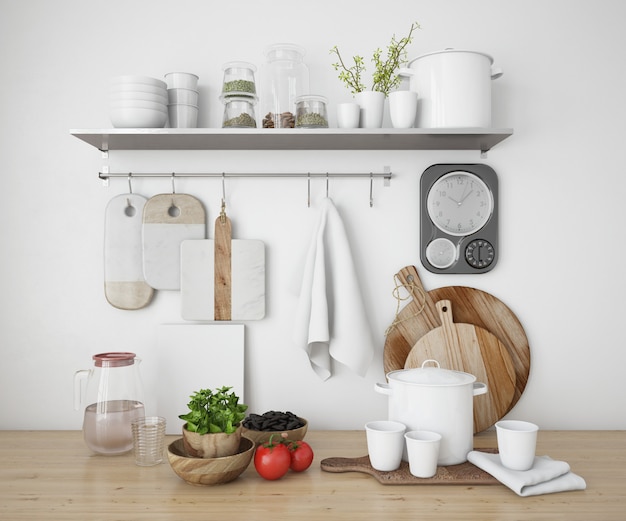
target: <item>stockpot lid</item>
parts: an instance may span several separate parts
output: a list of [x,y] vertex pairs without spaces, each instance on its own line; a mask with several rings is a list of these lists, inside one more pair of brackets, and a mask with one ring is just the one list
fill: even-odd
[[430,52],[413,59],[409,61],[408,66],[410,67],[412,63],[420,59],[431,56],[439,54],[460,53],[465,53],[476,54],[481,55],[485,57],[489,60],[490,64],[493,64],[494,60],[492,56],[488,54],[481,52],[459,49],[450,48],[446,48],[446,49],[438,51]]
[[[420,368],[407,369],[392,371],[387,374],[387,378],[391,381],[407,384],[421,386],[455,386],[471,384],[476,381],[476,377],[468,373],[440,368],[439,363],[435,360],[425,360]],[[437,364],[434,367],[430,366],[425,366],[430,363]]]

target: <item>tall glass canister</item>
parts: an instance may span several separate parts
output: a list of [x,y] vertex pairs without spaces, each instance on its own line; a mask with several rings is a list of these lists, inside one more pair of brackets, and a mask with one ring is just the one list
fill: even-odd
[[260,71],[260,112],[263,128],[291,128],[295,127],[296,98],[301,95],[309,93],[309,72],[304,60],[305,51],[303,47],[293,44],[273,44],[265,50],[266,61]]

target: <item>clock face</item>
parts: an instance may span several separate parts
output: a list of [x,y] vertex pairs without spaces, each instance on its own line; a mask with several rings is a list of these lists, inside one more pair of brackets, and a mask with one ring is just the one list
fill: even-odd
[[427,200],[427,212],[434,225],[442,231],[452,236],[465,236],[473,234],[485,226],[491,216],[494,206],[492,193],[484,182],[477,176],[468,172],[460,171],[455,171],[446,174],[436,180],[428,193]]

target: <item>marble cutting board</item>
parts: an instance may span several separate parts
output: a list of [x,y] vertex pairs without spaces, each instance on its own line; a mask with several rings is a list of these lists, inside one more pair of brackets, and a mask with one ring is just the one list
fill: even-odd
[[146,282],[155,289],[164,290],[180,290],[180,245],[183,240],[194,239],[204,239],[206,235],[205,211],[200,201],[192,196],[185,194],[157,194],[148,200],[144,206],[142,230],[143,260],[143,269]]
[[227,233],[220,232],[220,217],[216,221],[216,240],[186,240],[181,243],[181,316],[187,320],[259,320],[265,316],[265,252],[264,243],[259,240],[248,240],[232,239],[230,232],[230,221],[227,220]]
[[107,301],[114,307],[125,310],[133,310],[142,308],[149,304],[153,297],[154,290],[145,280],[143,272],[142,233],[142,215],[147,199],[139,194],[128,193],[116,196],[108,203],[105,213],[104,256],[104,290]]

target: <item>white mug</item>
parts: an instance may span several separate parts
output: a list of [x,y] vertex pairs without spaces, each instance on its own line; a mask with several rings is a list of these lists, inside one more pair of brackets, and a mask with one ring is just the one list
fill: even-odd
[[521,471],[529,470],[533,465],[535,457],[538,426],[529,422],[514,420],[504,420],[496,423],[497,439],[500,458],[502,465],[510,469]]
[[422,478],[429,478],[434,476],[437,471],[437,463],[442,436],[438,433],[430,431],[411,431],[404,434],[406,440],[410,474],[414,476]]
[[359,128],[360,107],[357,103],[351,102],[349,103],[341,103],[337,105],[337,123],[339,128]]
[[383,420],[368,422],[365,426],[368,451],[371,465],[374,469],[382,471],[392,471],[398,469],[401,463],[404,446],[404,433],[406,429],[406,425],[394,421]]
[[394,128],[410,128],[414,127],[416,118],[418,96],[415,91],[403,90],[391,92],[389,95],[389,108],[391,121]]

